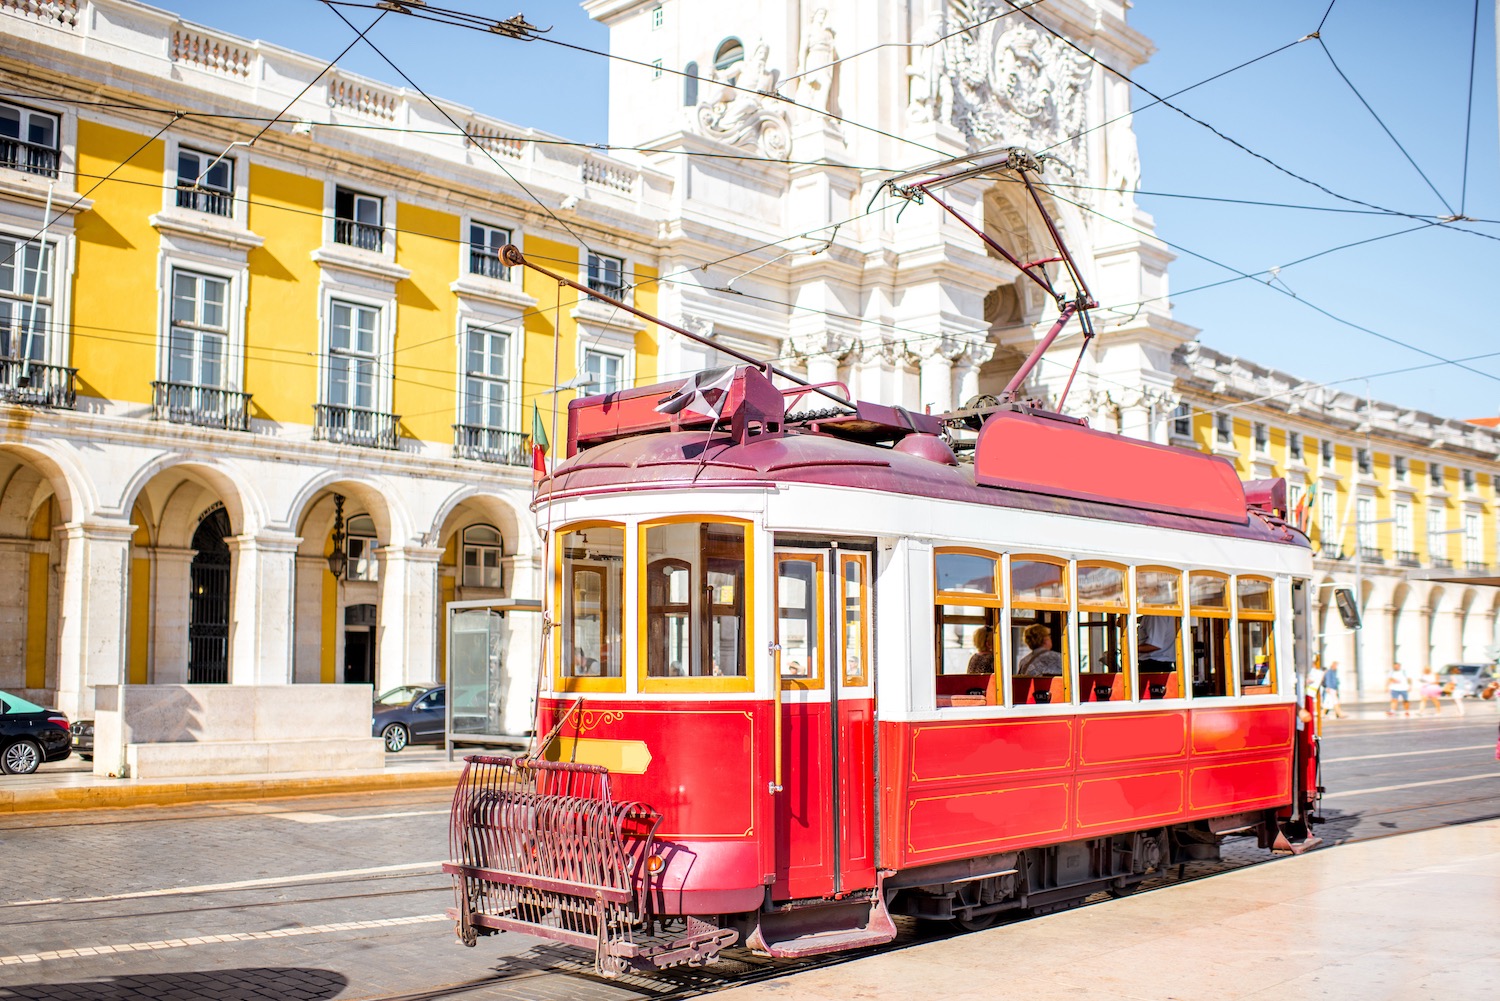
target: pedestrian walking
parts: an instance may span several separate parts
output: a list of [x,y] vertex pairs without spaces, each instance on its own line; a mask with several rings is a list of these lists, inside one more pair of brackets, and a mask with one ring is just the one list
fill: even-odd
[[1323,712],[1325,716],[1331,711],[1337,718],[1345,718],[1345,714],[1342,708],[1340,688],[1340,679],[1337,661],[1331,663],[1324,673],[1323,678]]
[[1404,715],[1410,717],[1410,695],[1411,681],[1410,676],[1400,663],[1394,663],[1387,675],[1386,683],[1389,699],[1389,708],[1386,715],[1395,717],[1398,703],[1400,704]]
[[1434,670],[1430,665],[1425,665],[1417,682],[1417,692],[1419,699],[1419,710],[1418,715],[1425,715],[1428,703],[1431,703],[1434,715],[1441,715],[1441,707],[1439,699],[1441,693],[1441,688]]
[[1459,716],[1465,715],[1464,699],[1465,693],[1461,684],[1461,672],[1457,665],[1449,668],[1447,678],[1441,685],[1441,691],[1450,697]]

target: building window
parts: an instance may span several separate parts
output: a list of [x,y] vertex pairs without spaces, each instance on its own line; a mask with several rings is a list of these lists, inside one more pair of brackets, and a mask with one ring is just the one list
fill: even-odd
[[653,68],[653,79],[658,79],[662,77],[663,73],[663,59],[657,58],[652,60],[651,64]]
[[59,120],[57,116],[0,101],[0,166],[49,177],[57,177],[59,160]]
[[370,515],[356,515],[347,521],[347,561],[345,579],[351,581],[375,581],[378,577],[378,566],[375,556],[377,544],[375,525]]
[[1415,556],[1413,548],[1413,530],[1412,509],[1409,504],[1399,503],[1394,506],[1394,535],[1395,555],[1398,560],[1412,561]]
[[1290,461],[1297,462],[1302,462],[1304,459],[1304,446],[1303,435],[1299,432],[1292,431],[1288,433],[1288,449]]
[[1429,475],[1429,486],[1433,489],[1442,489],[1444,478],[1444,471],[1441,464],[1436,462],[1430,462],[1428,467]]
[[1370,450],[1366,448],[1358,448],[1356,454],[1358,472],[1362,475],[1370,475],[1372,471],[1372,459]]
[[1409,464],[1407,458],[1403,456],[1395,456],[1393,462],[1393,475],[1395,483],[1407,483],[1409,480]]
[[695,107],[698,102],[699,78],[699,69],[697,61],[689,61],[684,68],[684,82],[683,103],[684,107]]
[[739,39],[731,37],[724,40],[716,50],[714,65],[715,70],[722,72],[743,61],[744,57],[744,48]]
[[1229,414],[1215,414],[1215,426],[1216,444],[1224,446],[1232,445],[1232,420]]
[[620,355],[592,349],[584,351],[583,366],[583,373],[587,378],[586,392],[591,395],[612,393],[622,389],[624,359]]
[[49,355],[47,348],[51,330],[52,300],[51,272],[54,259],[54,245],[0,235],[0,354],[6,362],[23,360],[44,361]]
[[1466,566],[1471,569],[1475,568],[1483,563],[1481,532],[1481,522],[1480,515],[1476,513],[1465,513],[1463,520],[1463,556]]
[[469,426],[496,429],[507,429],[512,423],[509,404],[509,367],[510,335],[503,331],[471,329],[466,332],[464,406],[464,423]]
[[652,7],[650,12],[651,26],[653,30],[662,28],[664,21],[664,12],[663,5],[658,4]]
[[471,223],[469,230],[469,273],[491,278],[509,281],[511,276],[510,269],[502,263],[501,252],[504,247],[512,242],[512,230],[475,223]]
[[379,252],[383,250],[383,206],[381,198],[356,192],[340,187],[335,190],[335,242],[365,250]]
[[228,338],[228,280],[181,270],[172,273],[171,323],[168,348],[167,380],[175,384],[208,388],[225,388]]
[[1477,488],[1477,479],[1474,469],[1462,469],[1461,476],[1462,485],[1465,492],[1474,492]]
[[1253,442],[1255,454],[1266,455],[1269,451],[1269,435],[1267,425],[1257,421],[1253,426]]
[[1367,558],[1378,554],[1377,526],[1374,513],[1374,499],[1369,497],[1361,497],[1357,499],[1356,510],[1357,542],[1361,555]]
[[335,300],[330,303],[330,316],[327,395],[326,402],[331,406],[367,410],[375,409],[376,348],[380,311],[372,307]]
[[1450,566],[1451,562],[1448,557],[1448,533],[1445,528],[1446,516],[1442,508],[1430,507],[1427,514],[1428,553],[1430,562],[1436,566]]
[[1189,403],[1180,403],[1174,408],[1171,418],[1171,432],[1174,436],[1183,437],[1191,437],[1192,431],[1192,409]]
[[176,206],[226,217],[233,215],[233,161],[227,157],[181,148],[178,153]]
[[1335,455],[1333,442],[1327,440],[1320,441],[1320,464],[1324,470],[1330,470],[1333,468]]
[[501,571],[502,537],[498,529],[489,525],[475,525],[464,529],[462,539],[463,585],[467,587],[481,587],[499,589],[502,585]]
[[1331,553],[1338,551],[1340,543],[1335,537],[1336,528],[1335,493],[1331,490],[1324,490],[1320,492],[1318,505],[1320,532],[1320,548],[1322,552]]
[[590,253],[587,260],[587,285],[592,290],[617,299],[622,298],[625,291],[623,281],[624,261],[619,258]]

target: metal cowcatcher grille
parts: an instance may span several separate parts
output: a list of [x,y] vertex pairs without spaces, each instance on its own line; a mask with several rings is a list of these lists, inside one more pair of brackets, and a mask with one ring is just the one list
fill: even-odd
[[643,867],[650,856],[659,815],[643,803],[612,801],[607,768],[592,765],[476,755],[468,757],[456,790],[450,818],[450,860],[442,868],[455,877],[457,935],[470,946],[482,930],[512,930],[595,950],[597,968],[605,975],[618,974],[637,951],[632,939],[636,925],[648,919]]

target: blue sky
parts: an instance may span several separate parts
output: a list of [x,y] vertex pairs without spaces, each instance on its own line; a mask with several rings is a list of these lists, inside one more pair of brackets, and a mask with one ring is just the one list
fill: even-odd
[[[1168,94],[1292,42],[1292,47],[1173,99],[1172,103],[1273,162],[1343,196],[1420,218],[1371,212],[1292,177],[1167,108],[1136,92],[1143,193],[1141,203],[1155,216],[1158,234],[1180,248],[1170,276],[1176,317],[1201,328],[1205,345],[1317,381],[1450,417],[1500,414],[1500,356],[1465,363],[1476,372],[1434,362],[1410,345],[1451,360],[1500,351],[1489,301],[1500,259],[1500,221],[1500,209],[1493,4],[1480,4],[1467,179],[1463,170],[1474,8],[1470,2],[1414,5],[1388,0],[1336,0],[1317,40],[1296,41],[1319,28],[1327,0],[1259,0],[1256,4],[1139,0],[1129,20],[1156,43],[1157,53],[1135,80],[1159,94]],[[539,42],[525,43],[391,15],[370,37],[426,91],[514,122],[582,141],[604,141],[608,60]],[[206,25],[332,59],[353,35],[319,0],[269,0],[225,5],[221,0],[168,0],[163,6]],[[572,44],[605,50],[609,37],[570,0],[533,0],[519,4],[531,22]],[[396,74],[362,45],[342,61],[351,70],[396,83]],[[1198,291],[1193,288],[1236,276],[1220,264],[1249,273],[1279,272]],[[1236,205],[1168,195],[1280,202],[1297,208]],[[493,0],[455,0],[447,5],[497,15]],[[1460,213],[1482,221],[1432,225],[1430,217]],[[1351,82],[1405,150],[1404,154],[1351,89]],[[1304,257],[1361,240],[1374,241],[1299,263]],[[369,12],[344,8],[352,21],[367,24]]]

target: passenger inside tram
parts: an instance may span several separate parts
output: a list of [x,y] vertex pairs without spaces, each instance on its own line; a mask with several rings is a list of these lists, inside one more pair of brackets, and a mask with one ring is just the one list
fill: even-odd
[[966,674],[994,674],[993,630],[986,624],[975,630],[973,638],[973,645],[976,652],[970,657],[967,667]]
[[1023,640],[1029,651],[1017,664],[1016,672],[1018,676],[1042,677],[1049,676],[1060,676],[1063,672],[1063,664],[1061,654],[1053,649],[1052,633],[1046,624],[1035,623],[1024,629]]

